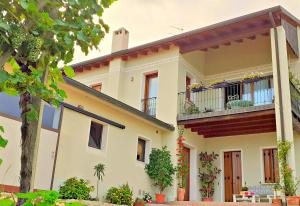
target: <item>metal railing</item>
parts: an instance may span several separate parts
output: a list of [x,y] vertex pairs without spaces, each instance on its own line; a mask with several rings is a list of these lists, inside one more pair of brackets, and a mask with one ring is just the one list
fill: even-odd
[[141,102],[142,107],[141,110],[142,111],[149,115],[154,116],[156,116],[156,100],[157,98],[155,97],[151,97],[153,98],[142,99]]
[[182,92],[178,94],[178,101],[179,115],[187,115],[211,112],[215,112],[233,109],[272,104],[274,100],[273,78],[270,76],[255,81],[249,82],[242,82],[228,83],[222,87],[214,88],[210,88],[204,89],[200,91],[192,91]]
[[292,82],[290,82],[290,86],[291,100],[291,106],[294,113],[299,117],[300,117],[300,92],[295,86]]

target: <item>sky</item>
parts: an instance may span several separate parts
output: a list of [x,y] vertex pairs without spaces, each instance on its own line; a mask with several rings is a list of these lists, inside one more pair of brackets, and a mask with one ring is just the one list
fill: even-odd
[[109,25],[110,31],[101,42],[99,46],[99,50],[92,50],[87,56],[81,52],[80,48],[76,48],[73,63],[75,63],[93,58],[102,56],[111,52],[112,32],[124,26],[129,32],[129,48],[157,40],[177,34],[206,26],[243,15],[279,5],[282,6],[295,16],[300,19],[300,0],[117,0],[110,8],[106,9],[103,16],[103,20]]

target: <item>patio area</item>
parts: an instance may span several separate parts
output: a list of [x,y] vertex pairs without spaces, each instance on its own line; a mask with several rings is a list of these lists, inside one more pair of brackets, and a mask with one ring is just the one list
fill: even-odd
[[169,202],[165,204],[147,204],[147,206],[156,206],[160,205],[169,206],[270,206],[273,204],[265,203],[255,203],[237,202],[209,202],[191,201],[176,201],[174,202]]

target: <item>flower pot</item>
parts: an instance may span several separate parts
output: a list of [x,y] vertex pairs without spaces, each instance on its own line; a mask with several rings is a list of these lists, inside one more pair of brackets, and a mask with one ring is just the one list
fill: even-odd
[[178,188],[177,193],[177,200],[180,201],[184,201],[185,193],[185,188]]
[[137,202],[132,205],[134,206],[145,206],[145,203],[143,202]]
[[203,200],[201,201],[206,202],[213,202],[213,198],[211,197],[206,197],[201,199]]
[[155,194],[156,198],[156,202],[159,203],[165,203],[165,194]]
[[256,78],[251,78],[245,79],[244,78],[243,83],[250,83],[259,81],[264,79],[264,77],[258,77]]
[[289,196],[285,199],[287,200],[287,205],[300,205],[300,197],[298,196]]
[[281,206],[282,204],[282,200],[280,198],[276,198],[272,200],[272,205],[275,206]]
[[216,84],[212,85],[211,84],[211,88],[216,89],[223,88],[227,86],[229,84],[226,82],[223,82],[219,83]]

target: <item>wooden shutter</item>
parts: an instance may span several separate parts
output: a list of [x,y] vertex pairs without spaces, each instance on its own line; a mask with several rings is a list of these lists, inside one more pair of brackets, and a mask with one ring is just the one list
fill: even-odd
[[239,151],[237,152],[232,152],[232,156],[233,178],[233,193],[235,194],[239,194],[241,190],[242,184],[242,175],[241,158],[241,152]]
[[274,183],[279,182],[279,168],[277,156],[277,149],[273,149],[264,149],[263,152],[264,167],[264,171],[265,183]]
[[232,201],[233,196],[232,179],[233,174],[232,171],[232,157],[231,152],[225,152],[224,155],[224,173],[225,191],[225,201],[228,202]]

